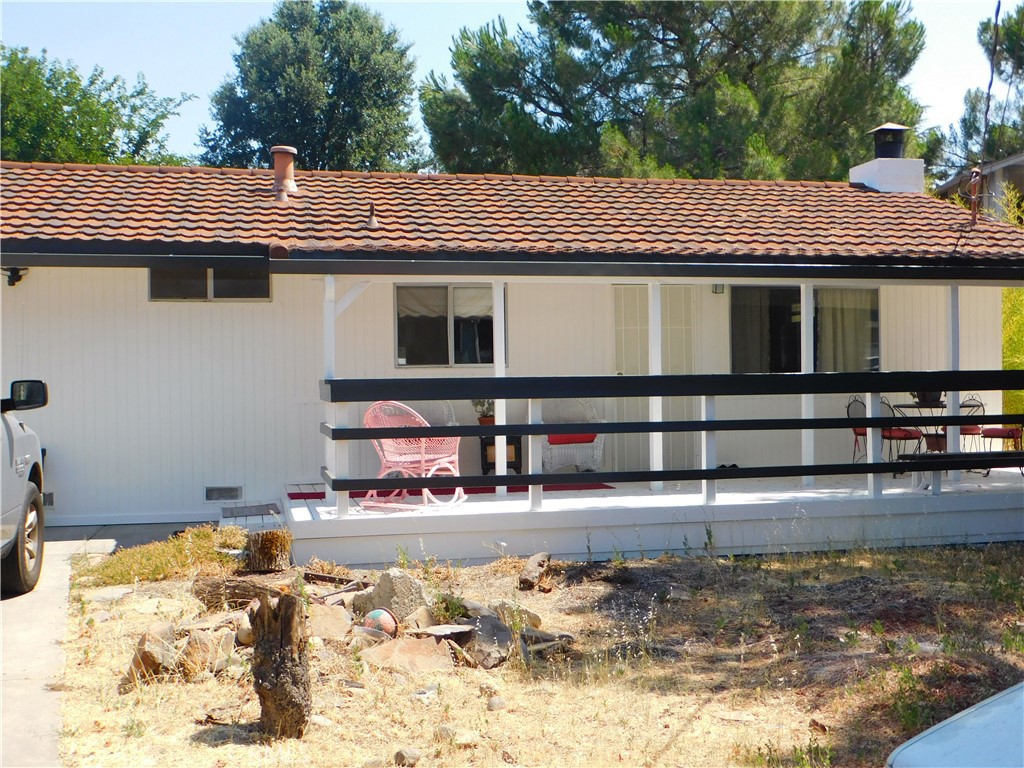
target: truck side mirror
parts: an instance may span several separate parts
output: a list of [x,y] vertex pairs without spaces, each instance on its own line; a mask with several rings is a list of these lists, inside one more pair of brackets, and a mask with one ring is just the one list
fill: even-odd
[[38,380],[20,380],[12,382],[10,399],[4,399],[2,403],[2,411],[17,410],[28,410],[42,407],[48,404],[48,388],[45,382]]

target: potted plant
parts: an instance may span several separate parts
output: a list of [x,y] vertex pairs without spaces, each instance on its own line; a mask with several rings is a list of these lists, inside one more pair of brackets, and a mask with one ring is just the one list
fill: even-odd
[[933,392],[923,391],[911,392],[909,393],[917,404],[937,404],[941,403],[944,391]]
[[478,417],[478,421],[481,425],[494,423],[494,399],[475,399],[471,401]]

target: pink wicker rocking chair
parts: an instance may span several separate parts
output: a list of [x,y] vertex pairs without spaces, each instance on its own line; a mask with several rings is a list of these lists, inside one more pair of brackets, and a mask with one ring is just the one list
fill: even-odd
[[[458,454],[460,437],[437,437],[383,438],[371,440],[381,461],[381,468],[377,478],[383,478],[397,474],[403,477],[459,476]],[[364,416],[364,426],[368,428],[403,427],[430,427],[429,423],[418,413],[404,404],[393,401],[378,401],[369,407]],[[367,493],[365,504],[402,504],[410,493],[406,488],[388,492],[372,490]],[[422,488],[422,504],[455,504],[464,500],[466,496],[462,487],[456,487],[450,499],[440,498],[436,495],[437,489]]]

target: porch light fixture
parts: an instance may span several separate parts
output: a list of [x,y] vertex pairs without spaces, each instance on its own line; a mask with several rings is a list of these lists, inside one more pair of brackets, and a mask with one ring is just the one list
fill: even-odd
[[712,284],[712,293],[719,295],[724,294],[725,290],[725,284]]
[[8,286],[14,286],[23,278],[28,269],[20,267],[4,267],[2,271],[6,277]]

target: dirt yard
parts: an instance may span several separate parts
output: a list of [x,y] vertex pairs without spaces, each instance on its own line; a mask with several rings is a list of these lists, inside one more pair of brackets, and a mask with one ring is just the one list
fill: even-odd
[[1024,545],[856,552],[728,560],[711,556],[583,563],[552,563],[545,592],[516,588],[521,561],[508,557],[477,567],[401,561],[437,597],[447,594],[486,603],[514,600],[542,617],[542,629],[573,633],[572,650],[542,659],[515,656],[498,668],[411,675],[372,668],[342,642],[310,642],[314,717],[300,740],[267,741],[256,728],[261,710],[247,669],[192,683],[166,678],[121,694],[118,687],[142,631],[158,617],[181,623],[202,613],[187,581],[140,583],[124,588],[74,587],[67,639],[62,754],[66,766],[232,768],[283,766],[386,766],[403,747],[422,753],[418,766],[880,766],[892,748],[934,722],[1024,679]]

